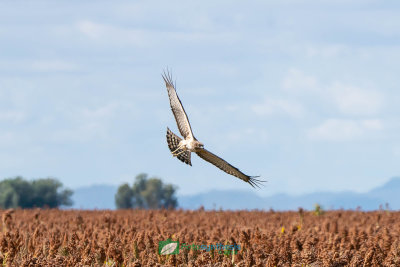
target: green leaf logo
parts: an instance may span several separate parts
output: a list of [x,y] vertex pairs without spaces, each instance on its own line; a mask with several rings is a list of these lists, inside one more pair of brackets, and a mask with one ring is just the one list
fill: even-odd
[[167,239],[167,240],[159,242],[159,248],[158,250],[160,255],[170,255],[175,254],[175,255],[179,253],[179,241],[172,241],[171,239]]

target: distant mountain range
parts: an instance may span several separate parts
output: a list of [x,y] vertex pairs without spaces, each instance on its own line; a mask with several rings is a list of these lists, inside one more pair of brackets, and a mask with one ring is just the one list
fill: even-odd
[[115,209],[115,195],[117,192],[118,187],[113,185],[91,185],[93,186],[81,187],[74,190],[74,194],[72,195],[72,199],[74,203],[73,206],[74,209]]
[[[197,209],[202,206],[206,209],[226,209],[235,210],[239,209],[290,210],[296,210],[300,207],[308,210],[313,209],[315,204],[318,203],[326,209],[355,209],[359,207],[363,210],[376,210],[388,203],[391,209],[400,209],[400,177],[394,177],[389,182],[366,193],[357,193],[349,191],[339,192],[318,192],[295,196],[284,194],[278,194],[267,197],[260,197],[254,193],[230,190],[224,191],[217,190],[188,196],[178,196],[179,206],[184,209]],[[75,189],[73,197],[74,204],[72,208],[77,209],[115,209],[114,197],[117,191],[118,186],[108,185],[92,185],[94,186],[83,187]]]

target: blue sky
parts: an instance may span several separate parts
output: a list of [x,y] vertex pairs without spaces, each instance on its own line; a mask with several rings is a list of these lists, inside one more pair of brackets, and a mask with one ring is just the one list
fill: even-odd
[[132,181],[137,174],[143,172],[179,186],[179,194],[189,194],[216,189],[254,190],[248,185],[224,173],[193,155],[192,160],[193,167],[186,166],[170,155],[165,138],[166,126],[178,133],[160,73],[168,66],[176,80],[178,93],[188,114],[195,135],[207,148],[250,175],[260,175],[269,182],[257,194],[268,195],[280,192],[298,194],[320,190],[338,191],[349,190],[364,192],[400,174],[400,94],[399,90],[400,34],[399,2],[395,1],[353,1],[144,1],[127,2],[91,1],[0,1],[0,177],[21,175],[28,178],[53,176],[72,188],[93,184],[118,184]]

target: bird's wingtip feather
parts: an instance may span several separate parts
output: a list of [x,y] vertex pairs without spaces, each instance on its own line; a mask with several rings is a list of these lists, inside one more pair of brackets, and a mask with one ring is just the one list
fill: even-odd
[[258,179],[255,179],[261,176],[249,176],[249,178],[248,183],[254,188],[262,188],[260,187],[265,185],[262,183],[266,182],[266,181]]
[[172,80],[172,76],[167,66],[166,70],[164,69],[162,74],[161,74],[166,84],[166,86],[171,86],[175,87],[175,86]]

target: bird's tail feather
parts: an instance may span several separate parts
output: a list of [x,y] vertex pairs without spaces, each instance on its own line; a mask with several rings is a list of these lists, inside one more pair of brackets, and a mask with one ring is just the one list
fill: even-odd
[[179,143],[182,139],[176,135],[168,128],[167,129],[167,135],[166,135],[168,146],[171,152],[173,152],[173,151],[178,154],[177,158],[183,162],[191,166],[191,152],[189,151],[184,151],[184,153],[181,149],[177,150],[179,145]]

